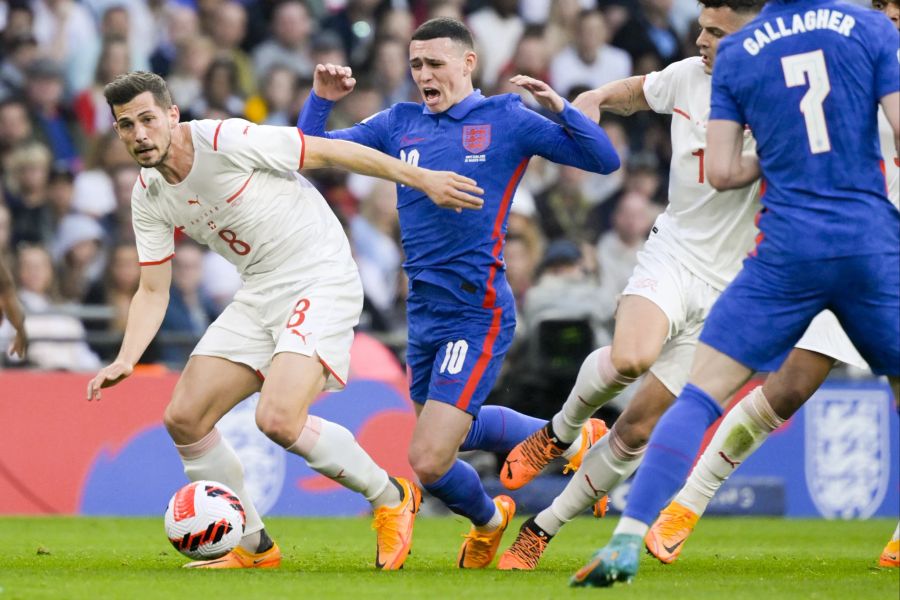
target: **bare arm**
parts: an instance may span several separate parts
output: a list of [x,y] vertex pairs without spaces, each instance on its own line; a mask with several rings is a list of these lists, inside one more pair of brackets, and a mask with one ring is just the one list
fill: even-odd
[[893,129],[895,141],[895,148],[900,155],[900,92],[894,92],[882,98],[880,102],[882,108],[889,123]]
[[472,194],[483,195],[483,190],[477,186],[475,181],[452,172],[427,170],[407,163],[356,143],[346,141],[307,136],[305,140],[305,156],[303,164],[304,168],[338,167],[358,173],[388,180],[421,190],[429,196],[438,206],[455,209],[459,211],[463,209],[480,209],[483,203],[482,199]]
[[602,111],[607,111],[620,115],[627,116],[637,112],[651,109],[646,99],[643,89],[643,76],[635,76],[608,83],[598,88],[580,94],[574,101],[573,105],[597,122]]
[[24,314],[17,296],[12,276],[4,263],[0,260],[0,324],[4,317],[8,319],[15,330],[16,335],[8,350],[8,354],[14,354],[21,358],[25,357],[28,341],[24,326]]
[[114,385],[130,375],[135,365],[156,334],[163,320],[168,305],[172,271],[171,260],[159,265],[142,266],[139,288],[131,302],[123,341],[118,355],[114,362],[100,370],[98,374],[89,382],[87,390],[87,400],[100,399],[100,389]]
[[710,120],[707,131],[706,166],[706,174],[711,186],[720,191],[744,187],[753,182],[761,176],[761,172],[758,159],[755,154],[743,154],[743,143],[744,129],[737,121],[723,120]]

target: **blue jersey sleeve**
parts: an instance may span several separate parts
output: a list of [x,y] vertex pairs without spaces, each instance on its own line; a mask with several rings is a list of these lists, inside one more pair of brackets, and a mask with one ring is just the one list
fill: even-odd
[[519,98],[514,98],[512,107],[513,113],[512,122],[517,125],[523,151],[527,156],[538,155],[557,163],[573,166],[584,170],[605,174],[613,172],[620,167],[620,160],[611,142],[603,129],[566,101],[563,111],[558,115],[565,126],[562,127],[524,106]]
[[729,86],[729,62],[723,55],[723,49],[720,45],[717,60],[713,69],[711,88],[711,103],[709,120],[725,120],[734,121],[742,125],[747,124],[743,111]]
[[390,109],[386,109],[349,128],[326,132],[325,127],[329,114],[335,103],[317,96],[313,91],[310,95],[298,118],[297,127],[306,135],[351,141],[385,152],[385,141],[389,139],[389,131]]
[[880,42],[878,46],[875,67],[875,85],[876,95],[878,99],[900,90],[900,40],[900,33],[894,27],[892,22],[885,19],[878,19],[878,27],[883,30],[878,32],[874,38]]

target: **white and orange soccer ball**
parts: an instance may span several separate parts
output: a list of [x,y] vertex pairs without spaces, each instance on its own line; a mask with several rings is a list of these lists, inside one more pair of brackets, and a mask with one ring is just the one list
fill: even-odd
[[212,481],[196,481],[182,487],[170,499],[165,516],[165,528],[168,539],[177,550],[188,557],[197,560],[215,559],[224,555],[238,545],[244,533],[246,517],[245,512],[240,500],[232,490],[223,484]]

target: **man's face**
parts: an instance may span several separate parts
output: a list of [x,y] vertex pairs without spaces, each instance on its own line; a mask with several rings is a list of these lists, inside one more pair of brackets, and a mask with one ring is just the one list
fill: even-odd
[[900,30],[900,5],[896,2],[885,0],[874,0],[872,3],[873,8],[883,13],[893,22],[896,27]]
[[415,40],[410,43],[409,54],[409,62],[413,78],[426,105],[431,112],[438,113],[445,111],[466,97],[472,89],[471,76],[477,60],[474,52],[448,38],[438,38],[429,40]]
[[726,6],[714,8],[703,7],[698,20],[701,30],[696,42],[701,55],[706,73],[711,75],[719,43],[722,38],[737,31],[757,15],[753,13],[738,13]]
[[120,138],[124,143],[129,153],[142,167],[149,168],[156,167],[166,159],[171,143],[172,130],[178,125],[179,112],[175,104],[168,109],[160,108],[150,91],[139,94],[127,103],[114,106],[115,128]]

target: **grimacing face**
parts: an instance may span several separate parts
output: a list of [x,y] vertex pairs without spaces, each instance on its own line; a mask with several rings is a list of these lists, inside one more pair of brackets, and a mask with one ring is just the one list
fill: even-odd
[[711,74],[719,43],[722,38],[737,31],[757,15],[753,13],[738,13],[726,6],[713,8],[705,7],[701,10],[698,20],[701,30],[696,42],[707,74]]
[[151,92],[147,91],[140,94],[127,103],[114,106],[115,123],[114,127],[119,137],[124,143],[129,153],[142,167],[153,168],[163,163],[169,151],[173,129],[178,126],[179,112],[175,104],[165,110],[157,104]]
[[449,38],[436,38],[429,40],[412,40],[409,49],[409,62],[412,76],[426,105],[432,113],[439,113],[445,111],[466,97],[472,90],[471,76],[477,62],[475,53]]
[[895,0],[874,0],[872,3],[873,8],[885,14],[893,23],[898,30],[900,30],[900,3]]

